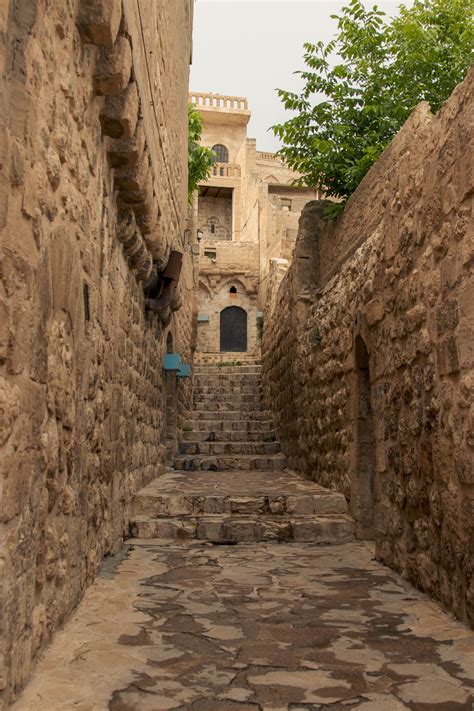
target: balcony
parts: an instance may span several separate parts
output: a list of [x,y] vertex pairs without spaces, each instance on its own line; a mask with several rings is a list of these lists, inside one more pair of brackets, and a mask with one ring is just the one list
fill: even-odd
[[213,177],[240,178],[241,176],[241,166],[237,164],[215,162],[212,167],[211,172],[211,178]]
[[205,123],[232,124],[237,124],[246,125],[250,119],[251,113],[248,108],[248,101],[245,97],[227,96],[217,94],[207,93],[191,92],[189,95],[189,101],[194,104],[202,115]]

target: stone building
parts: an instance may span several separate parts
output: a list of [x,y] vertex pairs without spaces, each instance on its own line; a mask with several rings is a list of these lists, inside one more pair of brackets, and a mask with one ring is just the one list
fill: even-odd
[[342,216],[333,224],[322,219],[323,202],[311,202],[302,213],[293,263],[285,275],[274,275],[275,292],[271,295],[266,315],[263,348],[264,389],[268,407],[273,412],[282,445],[291,466],[322,485],[343,492],[350,504],[359,538],[375,538],[377,558],[398,571],[467,622],[474,625],[474,486],[472,416],[474,385],[473,212],[473,172],[474,71],[463,81],[435,117],[426,104],[420,104],[349,200]]
[[284,269],[291,258],[297,234],[298,220],[303,206],[318,195],[314,190],[292,186],[297,175],[274,154],[257,151],[255,139],[247,138],[247,126],[251,115],[246,98],[209,94],[191,93],[190,100],[198,109],[203,119],[202,144],[213,149],[217,157],[210,179],[202,185],[195,200],[192,229],[200,238],[197,332],[196,350],[200,354],[241,353],[251,356],[259,353],[260,343],[258,321],[266,299],[270,265],[275,259]]
[[7,703],[26,682],[31,666],[48,639],[75,606],[96,573],[103,556],[117,550],[128,531],[131,498],[163,468],[166,445],[174,442],[181,415],[190,398],[190,383],[173,375],[163,378],[162,361],[165,350],[178,352],[185,363],[190,360],[193,266],[184,236],[187,211],[187,107],[193,0],[140,0],[132,3],[119,0],[12,0],[0,4],[1,99],[0,104],[0,541],[0,659],[2,700]]

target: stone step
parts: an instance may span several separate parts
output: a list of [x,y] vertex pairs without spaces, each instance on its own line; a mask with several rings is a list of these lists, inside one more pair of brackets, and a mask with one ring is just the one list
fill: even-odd
[[257,421],[269,421],[270,417],[269,412],[264,410],[258,411],[244,411],[235,409],[233,410],[194,410],[188,414],[188,421],[191,423],[201,420],[212,421],[217,421],[221,420],[231,422],[246,422],[250,420]]
[[156,537],[183,540],[195,539],[218,543],[230,543],[268,541],[304,541],[316,543],[339,543],[354,539],[354,522],[347,514],[347,504],[344,496],[306,480],[290,470],[280,471],[233,471],[211,472],[197,471],[191,475],[186,471],[169,470],[142,489],[134,499],[131,530],[133,536],[147,539]]
[[256,386],[241,383],[240,385],[229,386],[225,385],[217,386],[212,386],[206,385],[202,386],[194,385],[193,392],[195,396],[219,394],[218,395],[229,394],[227,395],[238,394],[262,394],[262,389],[260,385]]
[[239,378],[238,376],[226,376],[228,377],[218,376],[213,377],[205,376],[193,377],[193,386],[196,388],[201,388],[206,387],[210,393],[221,388],[225,390],[229,390],[235,387],[240,392],[242,387],[249,387],[251,392],[256,392],[261,390],[261,376],[254,377],[248,374],[248,376]]
[[179,470],[190,471],[238,471],[242,470],[247,471],[254,470],[283,470],[287,464],[286,458],[283,454],[263,455],[239,455],[224,454],[220,455],[177,455],[174,460],[174,468]]
[[187,455],[202,454],[210,454],[215,455],[230,454],[234,455],[243,454],[248,455],[255,454],[262,455],[277,454],[281,452],[280,442],[276,441],[271,442],[233,441],[212,441],[196,442],[182,441],[179,448],[179,453]]
[[340,544],[354,539],[354,522],[349,516],[335,515],[304,517],[290,516],[235,516],[222,514],[220,515],[179,517],[156,519],[150,519],[144,516],[136,516],[130,527],[131,536],[143,539],[162,538],[184,541],[194,539],[218,543],[283,542],[310,542],[316,544]]
[[289,516],[322,516],[347,514],[347,502],[342,494],[325,490],[314,493],[263,493],[239,494],[196,492],[161,493],[159,488],[152,489],[146,487],[134,498],[133,515],[155,519],[164,517],[203,516],[211,514],[256,515]]
[[243,353],[233,352],[227,353],[205,354],[199,353],[195,353],[194,358],[194,365],[209,364],[220,364],[232,362],[233,363],[238,361],[243,364],[254,364],[261,365],[261,358],[254,356],[250,356]]
[[239,392],[223,392],[197,393],[195,388],[194,393],[194,402],[195,406],[202,403],[213,403],[217,404],[224,403],[224,404],[233,403],[240,405],[242,403],[255,403],[260,404],[262,401],[262,394],[258,392],[245,393]]
[[239,430],[231,431],[189,430],[183,432],[183,441],[199,443],[204,442],[272,442],[276,441],[276,432],[271,429],[267,431],[263,430],[251,431],[243,429]]
[[[221,416],[213,419],[210,413],[205,413],[209,419],[188,419],[185,426],[191,432],[207,431],[216,433],[223,432],[226,436],[225,439],[229,440],[232,438],[226,435],[230,432],[247,432],[264,433],[273,432],[273,422],[269,419],[258,419],[240,418],[232,420],[225,419]],[[195,413],[189,413],[191,417]]]
[[243,414],[245,414],[250,412],[257,413],[263,412],[265,407],[262,402],[250,402],[228,401],[216,402],[211,400],[205,401],[198,400],[195,404],[195,408],[192,412],[198,412],[202,411],[218,413],[225,412],[237,412]]
[[232,375],[261,374],[261,366],[259,365],[224,366],[214,365],[196,365],[194,368],[194,373],[199,376],[202,375],[226,375],[224,376]]

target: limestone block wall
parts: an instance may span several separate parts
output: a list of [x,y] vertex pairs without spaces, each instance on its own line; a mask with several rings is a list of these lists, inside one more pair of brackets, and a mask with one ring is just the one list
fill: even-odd
[[[142,0],[134,4],[117,0],[11,0],[0,7],[0,59],[2,72],[0,110],[0,605],[0,705],[8,703],[27,680],[32,663],[53,632],[77,604],[105,554],[115,551],[128,531],[129,504],[136,490],[159,473],[164,461],[163,429],[166,425],[161,363],[168,331],[173,330],[175,348],[190,358],[192,270],[183,240],[187,175],[187,97],[192,11],[191,0]],[[154,270],[166,265],[170,249],[186,251],[179,291],[168,308],[157,314],[145,310],[144,288]],[[189,385],[176,384],[177,411],[189,406]]]
[[[211,290],[205,282],[201,280],[201,287],[198,293],[198,309],[199,319],[197,323],[197,338],[196,353],[203,354],[220,353],[220,314],[226,308],[234,306],[244,310],[247,314],[247,355],[256,355],[259,346],[257,330],[257,313],[256,292],[251,290],[248,292],[245,281],[234,277],[221,281],[217,290]],[[236,288],[236,293],[230,293],[230,287]],[[208,320],[202,320],[205,315]]]
[[205,240],[231,240],[233,232],[232,221],[232,197],[227,198],[203,196],[199,196],[198,228],[203,232]]
[[472,271],[473,247],[473,71],[434,118],[425,104],[418,107],[352,197],[336,224],[322,220],[322,204],[313,202],[305,208],[300,221],[300,232],[291,267],[274,293],[269,295],[274,305],[266,312],[263,345],[264,389],[268,406],[273,410],[283,447],[292,466],[321,484],[344,492],[350,501],[360,537],[376,537],[376,556],[438,600],[462,619],[474,623],[474,482],[472,429],[474,293]]
[[[253,243],[226,241],[222,242],[203,240],[199,246],[198,273],[198,287],[196,293],[196,353],[220,353],[220,312],[230,306],[236,306],[247,311],[247,353],[254,356],[260,347],[257,329],[257,301],[259,277],[259,243]],[[235,293],[230,292],[231,288],[235,289]],[[208,320],[201,320],[205,316]]]

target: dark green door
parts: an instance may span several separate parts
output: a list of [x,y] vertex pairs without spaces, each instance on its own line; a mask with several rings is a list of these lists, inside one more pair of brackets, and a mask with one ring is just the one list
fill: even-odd
[[220,348],[221,352],[247,352],[247,312],[240,307],[232,306],[223,310],[220,314]]

